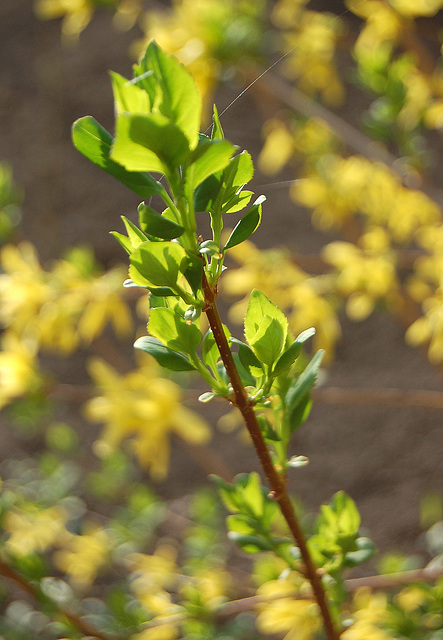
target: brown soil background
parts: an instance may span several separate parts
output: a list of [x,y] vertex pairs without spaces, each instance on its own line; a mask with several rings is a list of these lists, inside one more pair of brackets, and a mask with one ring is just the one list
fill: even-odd
[[[110,68],[129,77],[131,66],[127,48],[139,32],[117,33],[111,27],[111,15],[99,11],[76,47],[65,48],[61,46],[59,21],[40,22],[34,17],[30,0],[0,0],[0,160],[11,164],[16,182],[24,188],[26,196],[23,211],[23,236],[36,244],[43,261],[59,256],[66,247],[85,242],[93,246],[99,259],[108,265],[123,259],[108,231],[118,228],[120,214],[134,216],[138,199],[79,156],[70,143],[70,126],[76,118],[90,113],[109,129],[113,129],[112,97],[107,72]],[[394,549],[425,554],[419,523],[420,497],[432,490],[443,491],[442,411],[398,406],[332,406],[317,401],[307,424],[297,433],[293,452],[309,456],[310,465],[291,474],[291,487],[307,506],[315,508],[342,488],[355,499],[361,511],[364,528],[382,550]],[[343,318],[343,337],[326,381],[327,386],[362,389],[441,390],[441,372],[429,366],[424,353],[405,347],[403,329],[387,313],[381,312],[356,325]],[[316,252],[327,239],[310,227],[308,214],[291,204],[284,189],[259,188],[271,180],[257,174],[252,188],[267,195],[263,224],[254,239],[260,247],[285,246],[300,254]],[[256,159],[260,146],[259,122],[251,96],[245,95],[223,118],[226,137],[249,150]],[[157,490],[168,498],[183,495],[205,480],[205,473],[181,448],[174,452],[172,478]],[[256,468],[252,452],[231,436],[218,434],[212,446],[235,472]],[[82,382],[83,353],[67,361],[51,362],[62,382]],[[234,84],[220,88],[216,99],[220,110],[242,89]],[[21,446],[13,442],[4,419],[0,436],[4,457]],[[84,447],[97,434],[100,427],[89,427]],[[73,409],[71,419],[84,432],[81,420]],[[69,417],[70,406],[63,409]],[[290,172],[281,179],[294,177]]]

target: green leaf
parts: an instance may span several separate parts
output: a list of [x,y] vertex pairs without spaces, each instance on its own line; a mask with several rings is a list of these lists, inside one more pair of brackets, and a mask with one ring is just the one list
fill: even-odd
[[189,183],[192,190],[193,190],[211,175],[220,171],[226,167],[235,150],[235,146],[225,140],[211,140],[208,138],[201,138],[197,147],[190,155],[186,169],[186,179]]
[[184,273],[184,275],[190,286],[195,296],[202,287],[203,261],[199,257],[192,256],[189,260],[188,265]]
[[147,353],[154,357],[161,366],[172,371],[186,371],[195,370],[195,368],[184,354],[175,351],[167,347],[154,337],[145,336],[136,340],[134,347]]
[[283,348],[285,341],[287,327],[282,326],[277,318],[265,315],[258,329],[250,343],[251,347],[259,360],[271,368],[274,363],[278,358]]
[[200,126],[202,102],[200,94],[192,77],[174,56],[160,49],[155,42],[151,41],[139,63],[138,71],[143,75],[152,70],[154,75],[147,78],[145,82],[153,95],[151,87],[155,84],[156,92],[152,107],[153,112],[157,112],[174,122],[187,138],[190,148],[194,149],[197,145]]
[[111,158],[131,171],[150,171],[168,174],[172,172],[179,166],[185,163],[189,153],[189,143],[181,129],[175,124],[162,115],[132,115],[123,113],[117,118],[116,127],[116,136],[111,153]]
[[315,334],[315,328],[309,328],[300,334],[289,348],[285,350],[278,360],[273,369],[272,374],[273,376],[277,376],[291,367],[292,365],[299,356],[304,343]]
[[306,402],[305,397],[308,394],[315,383],[317,376],[324,354],[324,350],[319,350],[311,360],[295,382],[291,386],[287,392],[285,401],[289,412],[290,422],[292,415],[297,415],[296,413],[301,402]]
[[223,250],[223,252],[241,243],[251,236],[258,227],[261,220],[261,213],[262,209],[261,204],[265,199],[265,196],[260,196],[237,224],[231,234]]
[[335,513],[337,514],[339,523],[340,531],[346,534],[353,534],[357,533],[361,523],[360,515],[354,500],[343,491],[338,491],[332,498],[330,504]]
[[312,400],[308,392],[293,409],[290,413],[289,425],[292,433],[307,420],[310,414],[312,407]]
[[261,552],[266,551],[273,551],[273,545],[262,536],[258,535],[247,535],[238,533],[234,531],[228,532],[228,537],[238,545],[245,553],[252,554]]
[[263,376],[264,372],[262,364],[253,351],[249,346],[239,340],[232,338],[232,342],[238,346],[238,356],[241,363],[247,372],[255,378],[260,378]]
[[356,541],[357,550],[355,551],[348,552],[345,554],[344,565],[349,568],[357,566],[365,562],[374,556],[376,552],[376,547],[374,543],[369,538],[365,537],[358,537]]
[[186,269],[188,265],[188,260],[185,250],[178,243],[166,242],[147,242],[143,243],[131,254],[130,259],[131,265],[129,271],[130,277],[135,283],[149,288],[153,287],[168,287],[174,289],[177,283],[179,277]]
[[200,184],[195,190],[194,195],[194,208],[196,212],[212,211],[214,207],[222,187],[222,183],[221,176],[210,175],[207,179]]
[[196,325],[187,323],[174,309],[168,308],[156,307],[150,311],[148,329],[151,334],[171,349],[180,351],[190,354],[194,354],[201,341],[201,335],[200,331]]
[[[129,255],[133,252],[133,246],[129,238],[126,236],[118,232],[112,231],[109,233],[116,239]],[[140,286],[135,284],[129,285],[125,285],[128,286]]]
[[288,322],[283,312],[261,292],[255,288],[251,293],[245,319],[244,331],[247,340],[251,347],[256,335],[266,316],[276,320],[280,326],[285,342],[288,328]]
[[72,130],[72,135],[73,143],[77,150],[95,164],[107,172],[141,197],[146,198],[161,192],[163,188],[154,178],[147,173],[128,171],[119,164],[110,158],[113,137],[91,116],[87,116],[77,120],[73,125]]
[[241,210],[246,207],[250,200],[254,192],[248,191],[240,191],[237,193],[223,205],[222,209],[222,213],[227,214],[234,213]]
[[112,71],[110,73],[114,98],[115,112],[116,116],[123,112],[134,114],[149,114],[151,110],[150,100],[148,93],[131,81],[117,73]]
[[129,219],[124,216],[120,216],[125,226],[128,236],[134,251],[139,245],[148,240],[147,236],[133,223]]
[[213,114],[212,121],[213,123],[211,135],[211,139],[215,140],[219,139],[222,140],[225,138],[224,133],[222,127],[220,123],[218,111],[216,106],[214,103],[213,108]]
[[254,174],[254,168],[251,156],[247,151],[243,151],[232,159],[223,173],[223,182],[228,198],[231,198],[241,188],[251,180]]
[[212,331],[213,330],[208,330],[203,339],[202,346],[202,359],[205,365],[209,367],[215,375],[217,375],[218,369],[218,363],[220,359],[220,353]]
[[262,432],[263,436],[266,440],[277,442],[278,441],[282,441],[280,437],[274,429],[271,424],[267,417],[263,414],[259,414],[257,417],[257,421],[259,425]]
[[165,217],[144,203],[141,203],[138,208],[140,228],[146,233],[152,236],[166,240],[171,240],[179,237],[183,234],[185,229],[180,225]]

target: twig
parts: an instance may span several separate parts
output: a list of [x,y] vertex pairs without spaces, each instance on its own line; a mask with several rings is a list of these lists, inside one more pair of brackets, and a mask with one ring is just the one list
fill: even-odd
[[242,383],[225,335],[216,303],[216,290],[210,286],[203,271],[202,285],[205,301],[204,311],[206,314],[232,387],[234,396],[233,401],[242,414],[264,472],[271,489],[271,493],[277,502],[292,535],[298,547],[305,566],[305,574],[311,585],[315,599],[320,610],[327,638],[331,640],[336,640],[340,639],[340,634],[335,628],[327,602],[325,592],[319,575],[309,553],[303,532],[296,516],[286,489],[285,481],[278,473],[273,464],[267,447],[261,432],[252,404]]
[[[99,631],[82,618],[76,613],[71,610],[60,606],[51,599],[51,603],[57,611],[74,625],[86,636],[103,640],[116,640],[116,636],[110,636]],[[28,581],[18,572],[4,562],[0,560],[0,574],[19,585],[19,587],[39,602],[41,598],[38,588]]]
[[443,408],[443,392],[424,390],[377,389],[359,389],[331,387],[320,388],[313,389],[312,393],[313,399],[319,402],[332,405],[359,406],[375,405],[380,406],[400,406],[431,409],[439,410]]

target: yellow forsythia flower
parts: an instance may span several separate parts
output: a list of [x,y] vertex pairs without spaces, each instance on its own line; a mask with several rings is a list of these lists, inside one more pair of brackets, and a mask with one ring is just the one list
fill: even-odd
[[389,4],[398,12],[406,17],[427,16],[434,16],[439,10],[443,8],[443,0],[389,0]]
[[16,509],[8,511],[3,520],[3,529],[10,534],[5,544],[6,551],[12,556],[24,556],[34,552],[43,552],[57,543],[66,532],[65,525],[67,521],[67,513],[61,508],[56,506],[41,510],[33,505],[25,509]]
[[93,3],[89,0],[37,0],[35,4],[35,13],[39,19],[44,20],[63,17],[62,30],[62,34],[66,41],[76,40],[81,32],[84,30],[91,20],[93,13]]
[[30,341],[21,341],[13,334],[8,332],[3,337],[1,342],[0,361],[0,408],[29,392],[35,391],[41,386],[41,380],[38,370],[38,365],[36,359],[37,346]]
[[111,367],[101,360],[93,360],[90,365],[90,373],[100,390],[100,395],[92,399],[86,406],[86,413],[91,420],[105,423],[104,430],[94,449],[98,455],[106,456],[126,438],[131,438],[132,448],[142,466],[148,468],[152,476],[157,479],[163,479],[167,474],[169,463],[169,433],[174,432],[187,441],[200,444],[207,442],[210,436],[209,426],[199,415],[181,405],[182,393],[180,387],[170,380],[157,377],[157,371],[154,367],[144,366],[121,376]]
[[61,542],[62,549],[54,553],[54,562],[59,569],[68,575],[73,583],[82,586],[87,586],[93,583],[99,570],[108,560],[111,548],[111,544],[107,534],[101,527],[91,527],[87,532],[81,535],[69,534]]
[[270,598],[269,602],[264,602],[258,605],[257,629],[262,633],[268,634],[285,633],[284,640],[313,640],[321,626],[321,622],[317,604],[309,598],[296,599],[300,589],[287,580],[274,580],[264,584],[258,589],[257,594],[265,599]]
[[52,269],[44,272],[39,262],[35,248],[30,243],[22,243],[17,247],[10,245],[5,246],[0,253],[0,262],[3,272],[0,276],[0,323],[17,335],[40,346],[57,350],[65,354],[72,353],[81,343],[89,344],[104,328],[109,321],[118,335],[128,335],[133,325],[121,285],[126,273],[122,268],[115,268],[103,274],[99,273],[89,252],[81,249],[73,250],[71,258],[56,261]]
[[342,30],[342,24],[340,20],[332,17],[328,13],[306,10],[304,6],[307,2],[280,0],[273,10],[271,17],[275,25],[279,28],[287,55],[284,62],[284,73],[292,78],[297,78],[300,88],[308,94],[321,94],[324,100],[330,104],[337,105],[343,101],[344,91],[340,77],[335,67],[334,60],[336,44]]
[[388,303],[395,298],[399,286],[397,280],[393,253],[390,249],[388,236],[382,228],[373,228],[360,239],[360,247],[346,242],[334,242],[327,245],[323,250],[323,258],[336,269],[336,282],[337,291],[343,296],[347,298],[346,310],[349,317],[354,320],[364,320],[373,310],[378,301],[382,300]]
[[395,600],[399,607],[403,609],[404,611],[409,612],[413,611],[421,607],[425,603],[427,599],[426,592],[418,587],[414,586],[408,586],[400,591],[395,597]]
[[352,615],[354,619],[353,625],[341,634],[342,640],[392,640],[392,636],[386,632],[381,627],[387,620],[387,598],[385,594],[381,593],[373,594],[369,588],[363,587],[357,591],[354,597],[353,602],[354,613]]

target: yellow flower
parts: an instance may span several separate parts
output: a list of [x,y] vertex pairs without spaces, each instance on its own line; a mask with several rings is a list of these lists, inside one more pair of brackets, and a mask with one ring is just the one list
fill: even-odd
[[297,78],[300,88],[308,94],[321,94],[324,100],[330,104],[337,105],[343,101],[344,91],[340,78],[334,64],[334,56],[337,41],[341,34],[342,26],[340,19],[332,19],[329,14],[307,10],[299,11],[299,3],[297,3],[294,10],[297,15],[296,20],[290,20],[286,25],[282,25],[281,14],[286,12],[285,7],[276,6],[273,14],[283,32],[282,37],[287,55],[284,65],[285,74],[292,78]]
[[336,286],[339,293],[348,298],[346,309],[348,316],[355,320],[363,320],[371,313],[379,300],[383,300],[388,303],[395,298],[398,286],[393,254],[390,250],[388,237],[382,228],[377,228],[371,230],[360,239],[361,248],[350,243],[344,242],[334,242],[327,245],[323,251],[323,258],[336,268]]
[[403,609],[404,611],[409,612],[413,611],[421,607],[427,600],[426,594],[424,590],[414,586],[410,586],[403,589],[395,596],[395,600],[399,607]]
[[68,42],[76,39],[89,23],[93,14],[93,3],[89,0],[37,0],[35,7],[35,13],[39,19],[44,20],[63,17],[62,30],[62,35]]
[[10,534],[5,544],[6,551],[12,556],[24,556],[34,552],[43,552],[57,543],[62,535],[66,532],[65,525],[67,521],[67,513],[61,508],[56,506],[41,510],[33,505],[21,510],[16,509],[8,511],[3,521],[3,529]]
[[93,583],[98,571],[107,563],[111,548],[111,544],[107,534],[101,527],[91,527],[87,532],[81,535],[69,534],[61,542],[62,549],[54,553],[54,562],[59,569],[67,574],[73,583],[82,586],[87,586]]
[[36,345],[29,341],[21,341],[14,334],[7,332],[1,340],[2,349],[0,352],[0,408],[29,392],[35,391],[40,387],[41,383],[36,356]]
[[142,602],[146,596],[158,593],[161,590],[172,587],[176,581],[177,566],[176,562],[177,554],[177,550],[174,546],[163,542],[158,545],[154,553],[150,555],[146,554],[138,553],[131,554],[127,559],[133,578],[131,585],[131,589],[135,594],[138,599]]
[[258,166],[261,172],[270,176],[277,174],[287,163],[293,154],[294,148],[294,141],[293,137],[284,123],[277,119],[273,119],[266,122],[263,132],[265,139],[265,143],[260,153],[258,160]]
[[398,12],[406,17],[427,16],[434,16],[443,6],[443,0],[389,0],[389,4]]
[[350,628],[343,632],[341,636],[343,640],[392,640],[391,635],[384,631],[381,627],[387,620],[387,598],[385,594],[380,593],[372,594],[369,588],[363,587],[356,592],[353,601],[354,614],[353,612],[354,623]]
[[43,347],[54,349],[66,354],[70,353],[82,343],[89,344],[104,328],[109,320],[118,335],[127,335],[132,325],[131,317],[124,299],[124,291],[121,285],[126,272],[120,267],[103,274],[98,272],[93,256],[86,250],[78,249],[72,252],[71,257],[56,262],[51,270],[45,271],[41,268],[34,247],[28,243],[23,243],[16,247],[8,245],[1,250],[0,261],[4,272],[0,277],[0,322],[16,334]]
[[257,595],[270,598],[269,602],[260,603],[257,608],[259,612],[257,619],[257,627],[261,633],[270,634],[285,633],[284,640],[312,640],[321,627],[321,623],[317,604],[308,598],[296,599],[299,589],[291,580],[276,580],[265,583],[258,589]]
[[170,380],[157,377],[155,367],[143,366],[122,376],[101,360],[95,360],[90,363],[90,373],[100,390],[100,395],[92,399],[86,406],[87,415],[91,420],[105,423],[105,427],[100,439],[95,445],[95,450],[98,455],[106,456],[126,438],[131,438],[132,448],[142,466],[148,468],[153,478],[160,480],[166,476],[169,463],[169,443],[170,433],[174,432],[187,441],[200,444],[208,441],[210,433],[207,423],[197,414],[181,405],[182,393],[180,387]]

